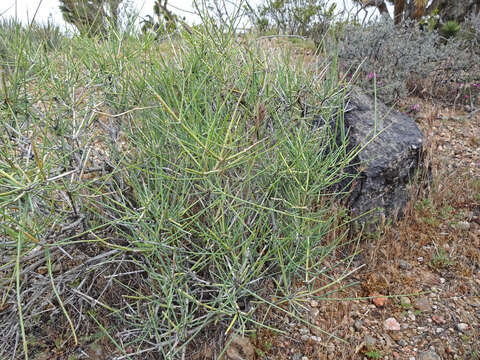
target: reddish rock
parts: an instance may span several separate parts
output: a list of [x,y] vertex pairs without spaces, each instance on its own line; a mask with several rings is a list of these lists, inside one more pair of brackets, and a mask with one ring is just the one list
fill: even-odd
[[399,331],[401,329],[400,325],[396,319],[392,317],[385,320],[384,325],[385,330],[395,331]]
[[370,297],[373,297],[372,301],[375,305],[377,307],[384,307],[387,302],[388,302],[388,298],[385,297],[380,294],[376,293],[372,293],[371,295],[370,293]]

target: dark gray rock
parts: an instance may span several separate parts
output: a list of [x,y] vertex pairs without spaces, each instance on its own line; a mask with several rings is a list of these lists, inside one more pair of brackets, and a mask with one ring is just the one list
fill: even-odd
[[410,264],[406,261],[402,259],[399,259],[398,262],[400,269],[405,270],[410,270],[412,268],[411,264]]
[[386,106],[378,100],[375,102],[374,98],[368,95],[358,88],[352,88],[345,110],[344,119],[344,127],[348,135],[350,148],[361,147],[357,159],[356,171],[360,174],[356,180],[349,201],[349,205],[353,216],[358,216],[370,211],[372,212],[363,218],[363,223],[367,219],[390,218],[402,215],[406,204],[410,197],[408,185],[418,169],[422,168],[422,152],[424,141],[423,135],[414,120],[408,116]]

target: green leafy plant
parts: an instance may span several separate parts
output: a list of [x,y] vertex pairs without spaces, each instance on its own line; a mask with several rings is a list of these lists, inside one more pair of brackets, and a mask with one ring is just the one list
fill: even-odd
[[267,341],[266,343],[265,341],[264,347],[266,351],[270,351],[272,347],[273,346],[271,342]]
[[366,352],[365,355],[366,356],[371,359],[379,359],[383,358],[383,356],[382,352],[377,349],[373,349]]
[[428,15],[421,18],[419,22],[421,25],[425,26],[428,31],[433,31],[437,28],[439,21],[440,17],[439,16],[439,11],[437,7],[432,13]]
[[475,349],[472,353],[472,359],[476,360],[480,359],[480,350]]
[[450,38],[455,37],[460,30],[460,25],[455,21],[447,21],[446,23],[442,24],[439,31],[440,31],[441,35],[447,38]]
[[453,264],[453,262],[450,258],[449,254],[443,249],[441,248],[437,248],[435,253],[432,258],[430,262],[431,266],[435,268],[443,268],[448,267],[448,266]]
[[255,349],[255,351],[258,357],[262,359],[263,358],[265,357],[265,352],[260,349],[256,348],[258,349]]

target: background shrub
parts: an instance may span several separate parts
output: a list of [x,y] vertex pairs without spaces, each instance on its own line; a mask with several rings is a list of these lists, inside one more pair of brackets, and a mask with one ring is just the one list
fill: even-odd
[[343,27],[338,46],[339,55],[345,71],[353,72],[356,68],[360,69],[359,84],[366,88],[371,89],[374,82],[377,88],[377,94],[383,101],[390,103],[409,94],[419,95],[449,102],[470,102],[475,97],[463,92],[467,89],[472,92],[477,90],[464,85],[478,82],[479,76],[478,48],[472,45],[472,40],[445,39],[438,32],[422,30],[419,23],[413,22],[407,22],[397,27],[390,21],[383,20],[363,26],[348,24]]
[[254,23],[260,31],[266,31],[272,28],[277,33],[284,34],[306,36],[318,41],[326,33],[334,19],[334,13],[336,9],[336,3],[331,3],[327,0],[267,0],[255,10],[249,6],[250,16]]

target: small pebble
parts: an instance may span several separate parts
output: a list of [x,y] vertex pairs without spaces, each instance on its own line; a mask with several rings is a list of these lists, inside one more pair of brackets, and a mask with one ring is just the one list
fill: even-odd
[[419,297],[421,298],[417,298],[415,302],[415,308],[423,312],[426,312],[431,311],[431,306],[429,301],[428,298],[424,297]]
[[300,339],[304,342],[307,342],[310,338],[310,336],[308,335],[302,335]]
[[437,327],[439,328],[435,328],[437,329],[435,330],[437,334],[439,334],[443,332],[443,328]]
[[388,298],[384,297],[379,294],[373,294],[370,296],[377,296],[373,298],[373,303],[374,303],[376,307],[384,307],[387,302],[388,302]]
[[316,318],[316,317],[319,313],[319,309],[315,308],[312,308],[310,311],[310,317],[312,318]]
[[311,338],[314,342],[321,343],[322,341],[321,337],[313,335],[312,334]]
[[470,223],[466,221],[461,221],[457,223],[455,227],[460,230],[464,230],[465,231],[470,229]]
[[403,270],[410,270],[412,267],[408,262],[402,259],[398,260],[399,267]]
[[305,335],[305,334],[309,334],[310,330],[309,332],[309,329],[305,328],[300,328],[299,330],[300,334]]
[[319,304],[318,301],[314,300],[313,299],[310,303],[311,307],[318,307]]
[[394,331],[398,331],[401,329],[400,325],[396,319],[392,317],[385,320],[384,324],[384,328],[387,330]]
[[418,359],[421,360],[442,360],[440,356],[434,352],[432,351],[426,351],[428,352],[423,352],[419,353],[419,355]]
[[464,332],[470,327],[465,323],[460,323],[456,325],[457,329],[462,332]]
[[410,321],[416,321],[416,317],[410,310],[408,313],[408,317]]
[[406,297],[402,297],[401,300],[401,304],[404,305],[411,305],[411,301],[410,298]]
[[444,284],[446,282],[445,278],[441,277],[440,276],[440,280],[439,278],[441,284]]
[[424,258],[422,257],[418,257],[417,259],[419,263],[422,263],[424,260]]
[[399,339],[397,342],[398,345],[404,347],[405,347],[409,344],[403,339]]
[[443,324],[447,323],[446,322],[445,318],[441,316],[435,315],[433,315],[432,318],[433,322],[440,325]]

